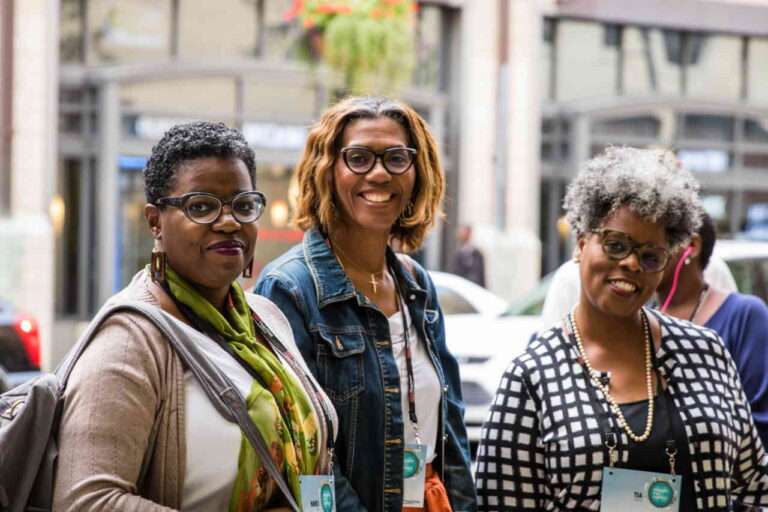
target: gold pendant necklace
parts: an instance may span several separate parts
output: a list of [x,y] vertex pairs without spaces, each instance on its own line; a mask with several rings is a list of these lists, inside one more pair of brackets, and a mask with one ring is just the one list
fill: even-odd
[[[360,266],[355,264],[355,261],[344,252],[338,244],[331,242],[331,248],[337,258],[337,260],[344,271],[347,272],[346,268],[341,260],[342,258],[360,270]],[[384,270],[377,272],[370,272],[364,269],[362,271],[369,274],[370,278],[367,283],[371,285],[373,293],[377,295],[379,279],[375,276],[379,275],[382,279],[386,271]]]

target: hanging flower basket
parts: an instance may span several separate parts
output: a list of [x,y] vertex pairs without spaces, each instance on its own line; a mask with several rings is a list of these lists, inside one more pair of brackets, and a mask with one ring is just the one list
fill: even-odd
[[287,20],[297,20],[307,32],[310,55],[318,56],[330,67],[342,75],[346,89],[352,93],[393,92],[406,83],[410,78],[414,61],[414,12],[418,9],[414,0],[294,0],[294,4],[285,15]]

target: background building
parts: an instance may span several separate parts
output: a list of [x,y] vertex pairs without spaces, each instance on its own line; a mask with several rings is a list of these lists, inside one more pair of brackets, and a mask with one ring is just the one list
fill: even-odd
[[[476,241],[486,254],[489,288],[511,300],[524,294],[546,273],[570,255],[571,245],[558,223],[564,189],[581,162],[609,144],[672,147],[703,183],[706,203],[726,235],[740,232],[749,207],[768,202],[768,4],[752,0],[421,0],[414,27],[416,70],[401,96],[416,107],[431,124],[441,148],[448,184],[446,216],[430,238],[422,257],[430,268],[444,268],[455,246],[454,233],[460,222],[473,225]],[[284,19],[292,0],[3,0],[0,11],[0,293],[42,319],[45,362],[57,361],[84,321],[147,260],[151,246],[142,215],[144,201],[140,171],[154,143],[171,124],[196,119],[222,121],[242,129],[257,153],[259,184],[269,197],[257,252],[261,266],[301,238],[289,225],[291,175],[310,124],[337,94],[338,80],[323,66],[309,66],[304,57],[308,34],[299,24]]]

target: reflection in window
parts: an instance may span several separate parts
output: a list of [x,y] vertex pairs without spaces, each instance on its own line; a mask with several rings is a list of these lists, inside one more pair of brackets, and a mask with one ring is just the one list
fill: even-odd
[[613,119],[597,120],[592,123],[592,133],[596,135],[603,135],[621,137],[643,137],[654,138],[658,137],[660,129],[660,123],[659,119],[653,116],[634,116],[617,119]]
[[688,114],[683,116],[683,120],[681,128],[682,132],[681,134],[682,138],[692,140],[696,139],[723,142],[733,141],[735,120],[731,117],[702,114]]

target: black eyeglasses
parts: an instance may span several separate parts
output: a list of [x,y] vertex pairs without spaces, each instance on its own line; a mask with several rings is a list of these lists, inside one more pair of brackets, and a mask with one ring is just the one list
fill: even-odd
[[220,216],[224,205],[230,205],[233,217],[241,224],[252,223],[259,219],[263,212],[266,204],[266,199],[263,193],[256,191],[249,191],[238,194],[229,201],[223,201],[213,194],[202,192],[192,192],[176,197],[164,197],[157,200],[156,204],[160,206],[171,206],[181,209],[189,220],[199,224],[210,224],[216,222]]
[[405,173],[411,166],[417,153],[417,149],[406,147],[393,147],[377,153],[366,147],[360,147],[352,146],[341,149],[341,154],[344,161],[349,170],[356,174],[363,175],[371,171],[374,167],[377,159],[381,159],[382,164],[387,172],[392,175],[399,175]]
[[608,229],[597,229],[592,231],[601,236],[601,241],[602,249],[605,255],[614,260],[621,260],[633,253],[637,256],[642,271],[654,273],[663,271],[666,267],[670,259],[670,253],[664,248],[647,243],[641,244],[636,242],[628,235],[620,231]]

